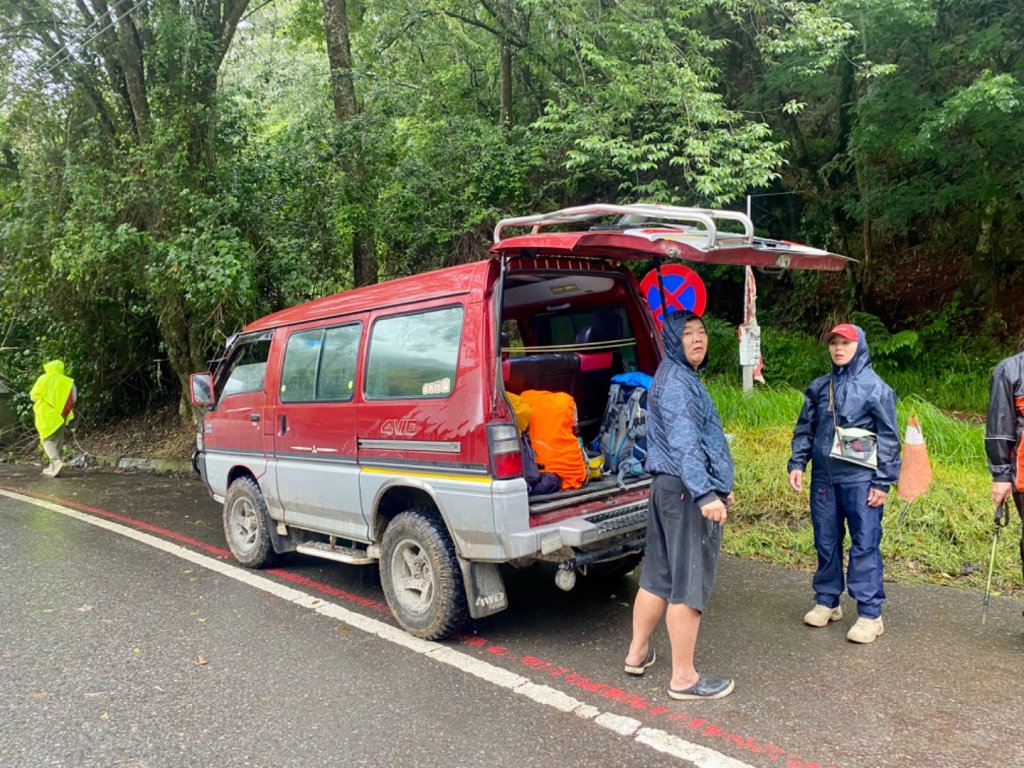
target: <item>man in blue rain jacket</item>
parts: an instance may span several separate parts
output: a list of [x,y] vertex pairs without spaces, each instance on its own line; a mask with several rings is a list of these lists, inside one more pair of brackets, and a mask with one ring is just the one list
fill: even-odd
[[[880,612],[885,598],[883,586],[883,563],[880,548],[884,504],[890,487],[897,480],[900,468],[900,447],[897,424],[895,392],[871,369],[869,349],[861,327],[845,323],[835,326],[826,336],[833,364],[831,373],[811,381],[794,431],[788,468],[790,485],[797,493],[803,490],[803,472],[811,462],[810,507],[818,565],[812,581],[816,605],[803,617],[806,624],[820,628],[843,618],[839,599],[844,590],[843,541],[848,527],[851,541],[845,587],[857,604],[858,619],[846,636],[851,642],[871,643],[885,631]],[[866,429],[877,436],[877,468],[864,466],[830,456],[837,427]]]
[[688,311],[667,314],[664,319],[662,333],[665,355],[657,370],[648,396],[646,470],[654,476],[649,497],[645,556],[633,612],[633,634],[625,662],[625,673],[641,676],[657,659],[649,638],[664,614],[673,658],[668,695],[677,700],[719,699],[730,694],[735,686],[731,677],[702,675],[694,667],[694,654],[700,622],[712,591],[728,505],[733,501],[734,465],[718,414],[698,374],[707,363],[708,335],[700,317]]

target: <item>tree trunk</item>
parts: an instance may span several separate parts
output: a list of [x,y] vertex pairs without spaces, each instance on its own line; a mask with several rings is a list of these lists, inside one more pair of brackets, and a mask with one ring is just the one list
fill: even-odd
[[974,292],[976,298],[985,300],[990,305],[994,306],[997,292],[995,288],[996,276],[1001,271],[994,257],[992,243],[992,233],[999,204],[998,199],[990,197],[984,204],[980,212],[979,229],[975,247],[975,255],[973,260],[973,270],[975,275]]
[[[359,115],[351,67],[351,55],[346,0],[323,0],[324,18],[330,74],[331,92],[335,115],[340,127],[344,127]],[[351,182],[361,215],[354,225],[352,248],[352,273],[355,286],[369,285],[378,282],[375,240],[367,206],[367,175],[361,142],[354,134],[347,143],[342,159],[343,166]]]
[[512,61],[511,46],[507,38],[503,36],[500,40],[500,78],[501,82],[500,105],[500,124],[507,129],[511,124],[511,111],[513,94],[512,85]]
[[[873,230],[871,210],[869,208],[862,213],[860,227],[862,254],[861,262],[857,269],[858,279],[857,283],[858,303],[863,305],[865,300],[870,296],[873,288],[873,261],[874,257],[873,246]],[[854,161],[854,174],[859,196],[862,201],[867,200],[869,195],[863,171],[859,162]]]

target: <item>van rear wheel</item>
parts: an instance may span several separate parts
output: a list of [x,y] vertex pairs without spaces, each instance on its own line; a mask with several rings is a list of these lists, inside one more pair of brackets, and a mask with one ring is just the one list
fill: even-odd
[[382,536],[380,566],[381,580],[386,600],[401,627],[412,635],[429,640],[441,639],[460,629],[468,619],[468,609],[461,571],[450,536],[436,511],[426,506],[402,512],[391,521]]
[[223,509],[223,524],[226,541],[232,554],[241,565],[251,568],[262,568],[271,564],[275,558],[269,529],[270,523],[265,500],[256,482],[250,477],[244,476],[235,480],[231,485],[226,496]]

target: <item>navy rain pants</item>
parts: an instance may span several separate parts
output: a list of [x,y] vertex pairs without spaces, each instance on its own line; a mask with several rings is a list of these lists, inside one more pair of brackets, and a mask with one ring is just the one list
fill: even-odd
[[880,548],[883,507],[868,507],[867,500],[870,483],[832,484],[812,481],[810,507],[819,566],[812,580],[816,603],[832,608],[837,607],[844,588],[843,567],[843,544],[847,526],[851,539],[846,584],[850,596],[856,600],[859,616],[871,619],[880,617],[885,596],[883,586],[883,566]]

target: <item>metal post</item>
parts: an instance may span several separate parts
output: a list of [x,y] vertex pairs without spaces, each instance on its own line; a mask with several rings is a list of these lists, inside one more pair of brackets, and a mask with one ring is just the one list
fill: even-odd
[[754,366],[750,365],[744,365],[742,368],[742,389],[745,394],[752,393],[754,380],[753,379]]
[[[744,320],[743,331],[748,333],[752,322],[756,327],[756,317],[753,313],[749,295],[753,278],[752,269],[748,266],[745,271],[744,304]],[[754,370],[758,361],[749,361],[750,364],[742,364],[742,390],[745,394],[749,394],[753,391],[754,379]],[[746,212],[748,219],[752,221],[751,215],[752,211],[752,195],[746,195]],[[745,336],[745,332],[741,336],[741,344]],[[741,350],[741,363],[744,356]]]

